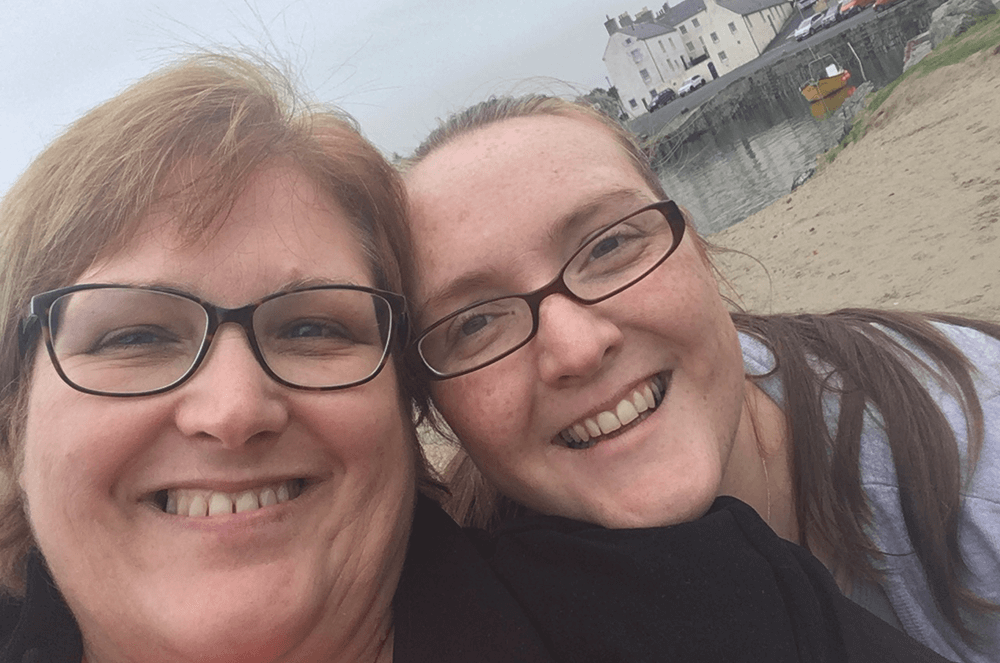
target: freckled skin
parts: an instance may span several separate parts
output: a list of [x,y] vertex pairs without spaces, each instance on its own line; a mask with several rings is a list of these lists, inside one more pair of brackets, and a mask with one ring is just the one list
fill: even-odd
[[[558,295],[542,304],[538,335],[516,353],[484,369],[433,385],[434,400],[486,477],[512,498],[538,511],[621,527],[677,523],[699,516],[741,469],[730,464],[733,459],[760,461],[746,425],[740,427],[745,379],[737,336],[708,264],[688,235],[673,255],[643,281],[602,303],[585,307]],[[491,296],[529,291],[548,283],[578,244],[559,233],[559,220],[603,195],[624,191],[624,200],[601,210],[602,226],[657,199],[608,132],[592,120],[554,116],[510,119],[466,135],[431,154],[407,175],[419,271],[418,296],[419,322],[425,326],[468,302]],[[653,415],[618,438],[586,450],[573,450],[551,442],[562,429],[611,406],[646,378],[668,370],[672,379],[665,401]],[[447,285],[475,271],[484,277],[463,296],[427,307],[429,299]]]

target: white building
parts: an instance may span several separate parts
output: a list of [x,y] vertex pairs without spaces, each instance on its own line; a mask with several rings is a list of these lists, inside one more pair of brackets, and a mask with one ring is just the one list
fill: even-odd
[[705,0],[706,14],[706,24],[712,26],[705,33],[705,45],[715,65],[720,76],[758,57],[777,35],[794,11],[794,4],[785,0]]
[[[647,112],[648,105],[658,93],[669,87],[675,89],[684,78],[686,53],[678,32],[655,23],[640,23],[619,27],[613,18],[608,20],[609,38],[603,59],[611,80],[616,88],[627,113],[633,117]],[[609,25],[614,23],[614,32]]]
[[793,11],[793,3],[788,0],[685,0],[673,7],[666,4],[655,16],[645,7],[633,20],[627,12],[604,23],[610,36],[603,59],[613,85],[617,88],[621,101],[630,115],[637,116],[647,111],[648,105],[658,93],[669,87],[676,90],[686,78],[698,73],[710,80],[727,73],[759,56],[778,33]]

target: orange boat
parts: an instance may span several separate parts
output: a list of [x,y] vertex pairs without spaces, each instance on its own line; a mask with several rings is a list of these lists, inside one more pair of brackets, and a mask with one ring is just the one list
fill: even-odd
[[843,105],[847,98],[853,95],[856,90],[855,86],[847,86],[822,99],[810,103],[811,114],[817,119],[823,119],[837,110]]
[[828,68],[826,72],[826,76],[813,83],[808,83],[801,88],[801,92],[806,99],[811,102],[817,102],[838,92],[847,86],[847,83],[850,78],[850,71],[842,70],[834,66]]

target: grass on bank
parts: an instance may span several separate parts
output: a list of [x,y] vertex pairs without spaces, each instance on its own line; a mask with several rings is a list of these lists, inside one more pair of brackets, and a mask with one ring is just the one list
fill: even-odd
[[963,61],[974,54],[1000,44],[1000,12],[981,18],[964,33],[945,40],[926,57],[883,88],[870,94],[863,109],[855,120],[850,131],[837,146],[827,152],[824,156],[825,163],[832,163],[843,149],[864,137],[869,127],[869,121],[890,97],[899,84],[911,76],[924,76],[935,70]]

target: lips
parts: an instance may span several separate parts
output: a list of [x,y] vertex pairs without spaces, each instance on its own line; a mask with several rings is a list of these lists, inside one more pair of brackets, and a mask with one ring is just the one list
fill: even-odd
[[146,501],[168,514],[186,517],[214,517],[263,509],[293,500],[299,496],[307,486],[306,479],[292,479],[281,482],[264,484],[235,492],[229,492],[206,489],[172,488],[162,489],[150,495]]
[[634,389],[630,395],[620,401],[613,409],[599,412],[576,423],[565,429],[555,438],[555,442],[572,449],[589,449],[601,441],[620,434],[649,416],[661,404],[670,380],[670,372],[656,375]]

